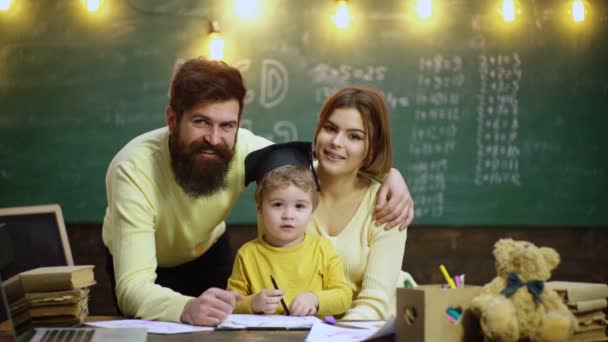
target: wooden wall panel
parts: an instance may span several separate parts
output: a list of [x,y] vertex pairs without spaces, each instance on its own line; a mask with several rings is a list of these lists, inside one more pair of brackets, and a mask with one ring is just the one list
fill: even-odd
[[[409,229],[403,268],[412,274],[419,284],[442,283],[443,279],[437,266],[443,262],[451,273],[465,273],[467,284],[483,284],[494,277],[493,245],[498,239],[509,237],[515,239],[528,240],[538,245],[551,247],[557,249],[563,259],[551,279],[608,283],[608,227],[581,227],[573,228],[551,227],[442,227],[414,226]],[[97,283],[92,290],[89,304],[92,315],[110,315],[115,313],[108,279],[105,269],[104,247],[101,237],[101,224],[68,224],[67,228],[75,263],[80,264],[94,264]],[[256,225],[230,225],[227,229],[233,255],[243,243],[256,237]]]

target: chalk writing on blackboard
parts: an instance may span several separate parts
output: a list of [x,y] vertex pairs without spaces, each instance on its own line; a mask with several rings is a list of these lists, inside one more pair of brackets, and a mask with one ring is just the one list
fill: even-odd
[[342,64],[338,66],[333,66],[325,63],[321,63],[314,66],[309,72],[313,85],[315,85],[315,103],[321,104],[325,102],[327,98],[343,87],[355,84],[370,84],[380,89],[388,106],[391,110],[406,108],[410,107],[412,101],[407,94],[403,94],[398,91],[387,89],[384,83],[389,70],[386,66],[378,65],[362,65],[364,66]]
[[[407,95],[403,95],[397,94],[391,91],[381,91],[381,92],[385,98],[386,103],[389,108],[395,110],[393,109],[407,108],[411,106],[411,100]],[[342,87],[323,86],[315,88],[315,102],[320,104],[326,102],[324,101],[341,88]]]
[[428,216],[439,217],[444,214],[444,194],[446,190],[446,175],[449,170],[448,156],[456,149],[459,128],[461,96],[460,90],[465,84],[465,75],[463,71],[463,59],[459,56],[446,56],[438,54],[433,56],[424,56],[419,59],[417,82],[417,93],[415,97],[414,123],[411,130],[409,147],[412,158],[411,170],[413,190],[416,200],[416,217],[423,217]]
[[327,64],[321,63],[312,68],[311,73],[313,83],[320,84],[328,84],[338,86],[343,86],[358,81],[366,81],[370,82],[377,81],[384,81],[387,70],[386,66],[378,65],[373,65],[357,66],[342,64],[336,67]]
[[[251,103],[257,100],[261,107],[269,109],[275,107],[282,103],[285,99],[288,93],[289,85],[289,78],[287,69],[282,62],[275,59],[262,59],[260,71],[261,73],[259,88],[259,92],[256,92],[257,85],[247,84],[248,88],[247,94],[245,100],[245,104]],[[240,70],[244,74],[251,69],[252,63],[252,59],[246,58],[235,62],[233,66]]]
[[260,101],[260,105],[265,108],[271,108],[276,106],[284,100],[288,90],[288,75],[287,70],[281,62],[273,59],[264,59],[262,62],[262,69]]
[[477,159],[475,171],[475,184],[504,184],[521,185],[519,160],[520,152],[517,142],[519,127],[519,100],[518,96],[522,75],[521,60],[518,53],[492,55],[480,54],[479,61],[480,89],[479,93],[477,143]]
[[298,140],[298,131],[296,126],[293,122],[289,121],[279,121],[274,124],[273,131],[276,137],[275,141],[278,143],[287,142],[295,140]]

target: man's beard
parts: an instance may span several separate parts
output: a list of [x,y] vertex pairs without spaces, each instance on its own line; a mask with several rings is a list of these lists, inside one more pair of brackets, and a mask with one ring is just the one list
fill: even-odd
[[[171,164],[174,177],[176,181],[186,193],[192,197],[197,198],[201,196],[210,196],[223,189],[227,186],[226,179],[234,153],[234,149],[228,148],[225,144],[211,145],[205,142],[193,142],[188,145],[181,143],[179,134],[176,129],[176,134],[170,136],[169,143],[169,148],[171,156]],[[215,158],[202,159],[197,156],[203,151],[213,152]]]

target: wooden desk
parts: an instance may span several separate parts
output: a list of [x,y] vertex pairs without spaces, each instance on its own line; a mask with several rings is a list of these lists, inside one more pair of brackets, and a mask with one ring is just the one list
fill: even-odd
[[166,335],[148,334],[148,341],[153,342],[174,342],[197,341],[215,341],[219,342],[248,341],[272,342],[285,341],[305,341],[308,331],[209,331],[205,332],[199,332],[187,334]]
[[[223,342],[242,341],[264,342],[305,341],[309,331],[295,330],[293,331],[210,331],[191,333],[168,335],[148,334],[148,342],[164,342],[207,341]],[[86,321],[90,322],[110,320],[123,319],[123,317],[95,316],[89,316]],[[8,326],[0,326],[0,341],[4,341],[3,338],[8,338]],[[395,335],[391,335],[379,339],[373,340],[378,342],[395,341]]]
[[[148,334],[148,341],[153,342],[164,342],[171,341],[175,342],[194,341],[215,341],[219,342],[230,341],[247,341],[264,342],[305,341],[309,331],[210,331],[206,332],[200,332],[188,334],[166,335]],[[396,334],[371,340],[374,342],[392,342],[396,341]]]
[[[209,341],[222,342],[243,341],[266,342],[301,341],[305,341],[309,331],[298,330],[290,331],[265,331],[261,330],[253,331],[210,331],[170,335],[148,334],[148,342],[174,342],[197,341]],[[94,316],[88,316],[87,322],[122,319],[124,317]],[[372,340],[375,342],[395,342],[395,334]]]
[[[266,342],[283,341],[305,341],[309,331],[293,330],[295,331],[208,331],[191,333],[168,335],[152,334],[148,334],[148,342],[173,342],[196,341],[215,341],[220,342],[227,341],[262,341]],[[85,320],[89,322],[124,319],[124,317],[108,316],[90,316]]]

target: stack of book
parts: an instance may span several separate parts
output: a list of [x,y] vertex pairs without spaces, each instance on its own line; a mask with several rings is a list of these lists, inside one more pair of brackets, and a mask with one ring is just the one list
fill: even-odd
[[89,289],[95,282],[93,270],[94,266],[89,265],[81,266],[68,266],[44,267],[20,273],[21,284],[23,288],[25,298],[29,307],[29,315],[34,325],[41,326],[71,326],[83,323],[88,314],[88,301]]
[[8,304],[11,316],[16,329],[18,330],[29,321],[28,305],[21,283],[19,275],[15,275],[2,283],[2,285]]
[[577,319],[578,323],[578,327],[571,341],[608,341],[608,335],[607,330],[608,322],[606,312],[608,305],[608,285],[599,283],[589,283],[556,281],[547,282],[547,287],[552,289],[558,292]]

